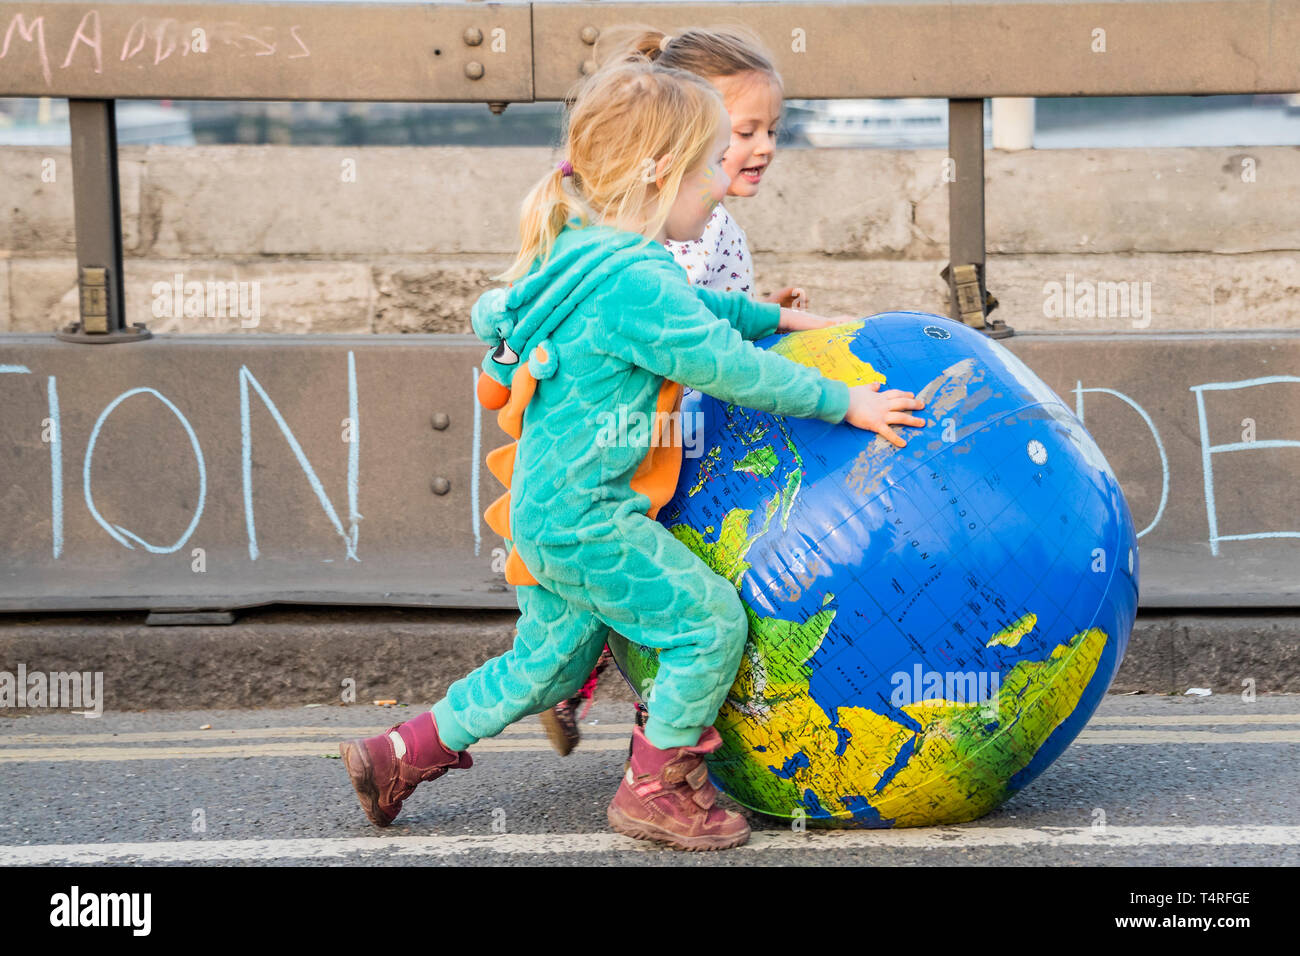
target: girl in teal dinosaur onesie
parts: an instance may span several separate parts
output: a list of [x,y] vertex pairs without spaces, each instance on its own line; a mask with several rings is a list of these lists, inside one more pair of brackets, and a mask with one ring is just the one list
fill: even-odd
[[750,831],[744,817],[719,807],[702,758],[722,743],[712,724],[738,669],[748,625],[738,593],[653,518],[674,492],[681,461],[681,435],[672,428],[683,385],[756,409],[872,429],[901,444],[890,425],[924,425],[908,411],[923,407],[910,393],[867,386],[853,388],[748,343],[780,329],[780,306],[693,286],[661,242],[697,237],[730,183],[721,163],[731,126],[720,96],[703,78],[642,61],[600,70],[585,81],[569,114],[565,162],[541,181],[523,202],[520,255],[504,276],[512,285],[485,293],[473,307],[473,330],[490,346],[479,377],[478,395],[517,442],[491,453],[487,464],[510,490],[487,511],[487,521],[511,544],[506,580],[516,584],[520,615],[514,647],[453,684],[431,710],[374,737],[346,742],[339,748],[362,805],[373,824],[387,826],[418,783],[473,764],[466,748],[573,694],[590,673],[610,628],[661,653],[658,675],[648,699],[649,721],[634,730],[630,765],[607,812],[612,827],[620,832],[686,849],[722,849],[744,843]]

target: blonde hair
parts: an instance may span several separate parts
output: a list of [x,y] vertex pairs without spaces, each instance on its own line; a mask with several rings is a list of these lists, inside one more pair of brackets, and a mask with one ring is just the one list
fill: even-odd
[[565,174],[558,166],[541,179],[526,196],[521,207],[520,250],[512,265],[495,279],[509,282],[526,274],[536,259],[546,260],[566,222],[576,217],[582,226],[597,218],[612,219],[620,224],[631,221],[655,195],[656,163],[667,154],[673,157],[657,190],[658,202],[653,214],[638,230],[650,241],[667,219],[684,175],[699,167],[718,134],[723,105],[719,92],[698,75],[658,65],[641,56],[592,72],[568,98],[565,156],[572,169],[572,190],[565,188]]
[[668,34],[642,24],[603,30],[596,45],[596,58],[601,65],[641,57],[647,58],[662,67],[684,70],[707,78],[735,76],[751,72],[764,75],[783,90],[783,82],[760,38],[751,30],[738,24],[711,28],[690,28],[675,34]]

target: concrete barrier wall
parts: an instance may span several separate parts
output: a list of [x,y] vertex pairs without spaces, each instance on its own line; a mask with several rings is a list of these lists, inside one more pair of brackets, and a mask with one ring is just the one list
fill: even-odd
[[[484,348],[471,336],[161,336],[125,346],[87,347],[22,333],[10,337],[0,370],[0,457],[0,611],[111,608],[231,608],[278,602],[490,608],[515,606],[505,581],[503,544],[482,520],[483,510],[504,490],[483,464],[484,454],[507,440],[494,419],[473,400],[475,370]],[[1027,333],[1005,341],[1085,422],[1120,479],[1139,534],[1141,597],[1143,607],[1300,607],[1300,371],[1300,335],[1293,333],[1114,335]],[[890,384],[919,391],[902,369]],[[1096,573],[1095,554],[1085,554],[1079,565]]]
[[[12,673],[24,661],[30,671],[98,671],[104,674],[105,706],[110,711],[261,707],[339,704],[343,677],[353,679],[358,702],[395,698],[404,704],[437,701],[453,681],[511,646],[518,611],[463,611],[404,608],[312,608],[266,607],[241,612],[233,625],[148,626],[138,614],[124,612],[89,615],[7,614],[0,629],[0,656]],[[1293,614],[1199,614],[1143,614],[1137,620],[1112,691],[1182,694],[1190,687],[1211,688],[1215,694],[1240,695],[1247,686],[1259,693],[1300,692],[1300,618]],[[632,700],[626,684],[611,673],[599,686],[601,700]],[[15,716],[22,711],[0,709],[0,716]]]
[[[560,157],[550,149],[372,148],[216,146],[122,148],[121,184],[128,318],[160,332],[468,332],[469,305],[512,256],[518,204],[532,183]],[[988,284],[1002,304],[995,315],[1020,330],[1121,332],[1300,328],[1300,279],[1300,147],[1003,151],[986,153]],[[813,311],[861,315],[898,308],[947,312],[947,292],[938,275],[947,257],[947,188],[943,181],[944,151],[827,150],[789,149],[779,155],[758,198],[730,202],[751,241],[761,291],[797,283],[809,290]],[[67,149],[10,148],[0,151],[0,331],[48,331],[75,319],[77,301],[71,171]],[[155,285],[185,282],[247,282],[258,291],[259,323],[248,329],[230,312],[175,313]]]

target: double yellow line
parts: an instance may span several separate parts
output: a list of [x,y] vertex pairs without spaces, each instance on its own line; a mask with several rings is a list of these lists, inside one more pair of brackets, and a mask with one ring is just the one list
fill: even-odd
[[[223,759],[258,757],[336,757],[339,741],[373,735],[383,729],[374,725],[364,727],[304,726],[107,733],[103,731],[78,734],[29,734],[0,736],[0,763],[99,762],[105,761]],[[1232,715],[1096,716],[1074,743],[1078,745],[1231,744],[1300,744],[1300,714],[1240,714]],[[514,725],[495,738],[483,740],[473,746],[472,753],[549,751],[552,747],[535,719]],[[632,724],[584,725],[579,752],[626,751]],[[1271,729],[1245,729],[1268,724]]]

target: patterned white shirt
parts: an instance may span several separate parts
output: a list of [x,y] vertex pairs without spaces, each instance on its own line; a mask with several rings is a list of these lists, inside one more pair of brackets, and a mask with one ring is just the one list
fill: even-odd
[[686,271],[691,284],[721,291],[742,292],[753,298],[753,272],[745,234],[720,202],[714,209],[700,239],[683,242],[665,240],[664,245]]

